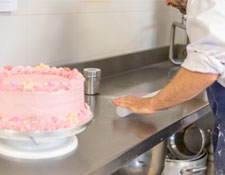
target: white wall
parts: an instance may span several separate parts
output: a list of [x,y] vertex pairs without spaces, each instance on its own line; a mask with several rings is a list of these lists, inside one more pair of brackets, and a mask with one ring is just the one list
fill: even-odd
[[175,10],[165,6],[165,0],[108,0],[108,2],[86,2],[83,0],[18,0],[18,11],[11,14],[0,14],[0,66],[12,64],[13,65],[36,65],[42,62],[49,64],[53,64],[74,63],[98,59],[135,52],[168,45],[171,22],[176,19],[180,20],[180,14]]

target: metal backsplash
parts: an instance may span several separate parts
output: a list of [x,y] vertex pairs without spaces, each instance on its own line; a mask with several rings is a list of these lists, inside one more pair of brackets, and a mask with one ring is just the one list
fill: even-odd
[[[168,60],[169,48],[170,47],[163,47],[161,48],[153,49],[145,51],[118,56],[113,57],[104,59],[87,62],[80,63],[74,64],[66,64],[61,66],[66,66],[71,68],[75,68],[76,67],[79,71],[83,72],[83,69],[89,67],[100,68],[102,71],[102,78],[107,77],[116,74],[134,69],[135,69],[152,64]],[[175,50],[177,50],[176,48],[175,46]]]

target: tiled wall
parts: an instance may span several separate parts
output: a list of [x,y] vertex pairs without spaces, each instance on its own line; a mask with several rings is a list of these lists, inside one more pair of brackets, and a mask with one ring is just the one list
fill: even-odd
[[107,0],[107,3],[102,0],[91,0],[95,2],[87,2],[84,0],[18,0],[18,11],[11,14],[0,14],[0,66],[11,64],[16,65],[20,64],[25,65],[35,65],[42,62],[54,65],[69,63],[74,63],[98,59],[135,52],[168,45],[171,22],[181,17],[176,10],[165,6],[165,0]]

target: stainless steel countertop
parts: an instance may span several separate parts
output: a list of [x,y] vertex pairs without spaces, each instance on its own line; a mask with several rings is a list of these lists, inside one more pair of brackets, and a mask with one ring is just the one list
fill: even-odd
[[133,114],[124,118],[119,118],[116,113],[116,108],[111,102],[114,98],[130,94],[145,93],[149,93],[160,89],[164,87],[174,75],[177,70],[177,68],[168,62],[163,62],[146,67],[103,79],[101,86],[101,95],[97,96],[86,96],[87,100],[90,104],[95,116],[95,121],[82,133],[78,135],[79,145],[76,151],[66,156],[53,159],[43,160],[20,160],[16,159],[0,158],[0,173],[6,175],[106,175],[111,173],[118,169],[139,155],[148,150],[180,129],[192,123],[206,114],[210,112],[210,109],[204,93],[192,100],[167,110],[162,111],[150,116],[139,115]]

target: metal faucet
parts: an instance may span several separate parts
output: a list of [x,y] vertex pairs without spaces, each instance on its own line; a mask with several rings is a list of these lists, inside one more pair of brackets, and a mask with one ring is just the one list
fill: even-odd
[[[170,40],[169,51],[169,59],[173,64],[178,65],[180,65],[184,62],[175,61],[174,56],[174,49],[175,37],[176,27],[178,27],[185,30],[186,32],[186,18],[183,14],[182,17],[182,21],[181,23],[177,22],[173,22],[171,28]],[[186,46],[189,43],[189,39],[187,35],[187,39]]]

